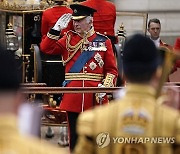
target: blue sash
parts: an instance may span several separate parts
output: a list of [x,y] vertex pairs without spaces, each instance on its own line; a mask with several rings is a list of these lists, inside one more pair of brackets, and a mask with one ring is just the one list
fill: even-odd
[[[73,65],[69,71],[69,73],[77,73],[81,71],[83,67],[86,63],[87,62],[89,61],[94,54],[95,51],[83,51],[82,53],[77,60]],[[64,87],[70,82],[72,81],[70,80],[65,80],[62,84],[63,88]]]
[[[68,73],[79,73],[87,62],[91,59],[95,52],[96,51],[92,51],[86,50],[87,51],[83,51],[76,61],[70,69]],[[105,41],[105,37],[103,37],[99,35],[96,36],[96,37],[92,42],[98,41],[102,42],[100,41]],[[70,80],[65,80],[62,84],[63,88],[64,87],[69,83],[72,81]]]

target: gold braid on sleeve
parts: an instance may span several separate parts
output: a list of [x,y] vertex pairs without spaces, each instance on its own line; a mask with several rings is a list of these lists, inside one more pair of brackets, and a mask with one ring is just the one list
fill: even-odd
[[113,80],[114,82],[115,75],[108,73],[107,74],[103,84],[105,87],[114,87],[114,85]]
[[51,34],[48,32],[47,35],[48,38],[55,40],[59,40],[60,36],[58,36]]
[[68,57],[65,61],[64,59],[63,62],[64,66],[75,54],[79,49],[82,50],[83,49],[83,45],[84,39],[81,39],[77,44],[73,46],[70,44],[71,36],[67,34],[66,44],[66,48],[68,52]]

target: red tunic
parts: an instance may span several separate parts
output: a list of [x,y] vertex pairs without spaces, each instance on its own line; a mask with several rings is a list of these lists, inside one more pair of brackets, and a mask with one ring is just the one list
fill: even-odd
[[[173,47],[170,45],[169,45],[161,40],[160,41],[160,47],[165,47],[169,49],[171,51],[173,51]],[[172,69],[170,73],[171,74],[177,70],[176,65],[176,63],[173,67],[172,65]],[[169,82],[169,77],[168,80]]]
[[161,40],[160,41],[160,47],[165,47],[169,49],[169,50],[173,50],[173,47],[170,45],[169,45]]
[[[63,14],[68,13],[72,13],[72,10],[69,8],[65,6],[57,5],[51,8],[49,8],[44,11],[43,12],[42,16],[41,29],[42,39],[44,39],[45,38],[47,33],[49,32],[50,28],[52,28],[56,22]],[[72,30],[73,26],[72,27],[72,23],[71,21],[67,28],[63,30],[61,34],[63,35],[63,34],[69,30]]]
[[98,32],[105,35],[115,36],[114,28],[116,19],[116,10],[115,5],[111,2],[104,0],[87,0],[83,2],[80,4],[91,7],[97,10],[98,11],[94,13],[93,18],[93,24],[96,32]]
[[[112,49],[111,41],[106,37],[96,33],[92,32],[91,33],[87,39],[90,43],[89,42],[88,46],[94,44],[93,39],[97,37],[97,34],[105,40],[99,43],[103,44],[104,42],[104,48],[94,48],[95,52],[93,56],[91,58],[84,66],[82,70],[78,73],[68,73],[70,69],[75,62],[81,54],[81,49],[77,50],[76,54],[74,51],[70,51],[68,47],[68,38],[70,38],[69,44],[74,47],[79,41],[83,39],[83,38],[76,33],[72,31],[70,31],[60,39],[56,42],[55,32],[50,32],[46,38],[41,42],[41,50],[46,53],[51,54],[61,54],[63,58],[64,61],[70,60],[65,64],[65,77],[66,79],[70,79],[72,81],[65,87],[97,87],[99,83],[103,83],[102,82],[105,78],[105,82],[110,81],[108,86],[113,86],[113,84],[115,84],[118,73],[114,56]],[[79,112],[78,113],[91,108],[95,105],[97,105],[94,100],[94,97],[92,93],[88,94],[74,94],[70,93],[72,94],[64,94],[62,100],[60,104],[60,109],[67,111],[75,112]],[[104,102],[103,103],[107,102],[107,97]],[[87,51],[82,51],[85,52]]]
[[[178,37],[175,42],[174,47],[174,49],[178,51],[180,54],[180,37]],[[176,63],[176,67],[179,67],[180,69],[180,60],[177,60]]]
[[[179,36],[176,40],[174,45],[174,49],[180,50],[180,38]],[[179,52],[180,52],[180,51],[179,50]]]

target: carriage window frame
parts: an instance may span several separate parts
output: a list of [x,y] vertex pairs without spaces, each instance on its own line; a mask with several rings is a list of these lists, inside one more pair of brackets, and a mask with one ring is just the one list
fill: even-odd
[[[115,31],[117,32],[121,24],[125,25],[124,26],[125,32],[126,30],[126,35],[128,36],[134,33],[139,32],[140,32],[146,35],[147,30],[148,14],[149,13],[139,12],[125,12],[117,11],[116,14]],[[140,22],[137,24],[134,23],[138,20]],[[129,29],[132,28],[133,25],[133,29]],[[124,18],[124,22],[123,20]],[[129,21],[131,22],[128,22]]]

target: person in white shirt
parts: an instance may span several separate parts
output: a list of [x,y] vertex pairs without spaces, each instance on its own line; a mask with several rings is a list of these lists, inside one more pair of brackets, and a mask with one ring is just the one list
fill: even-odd
[[148,23],[148,31],[150,35],[150,39],[154,42],[157,48],[162,47],[162,46],[166,47],[171,50],[172,50],[172,46],[168,45],[168,44],[161,40],[160,36],[161,28],[161,23],[159,19],[155,18],[151,19],[150,19]]

